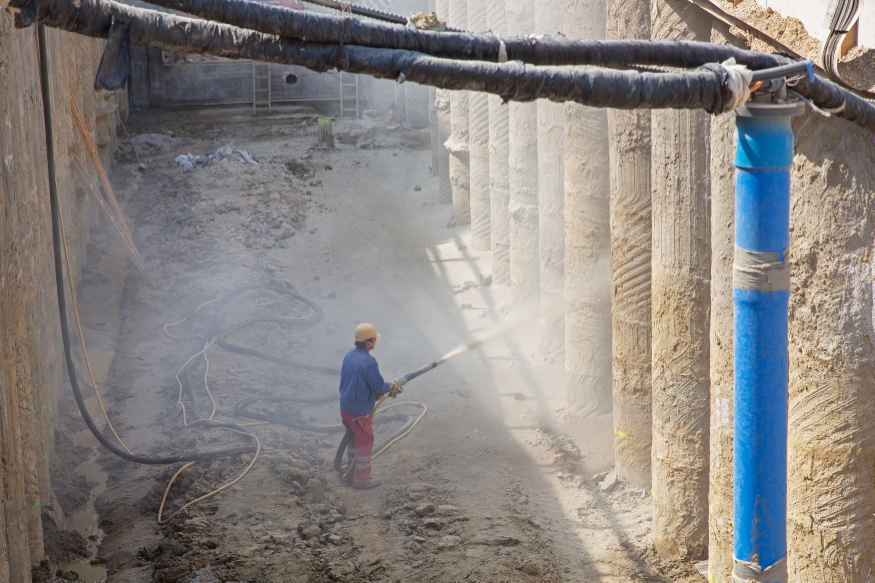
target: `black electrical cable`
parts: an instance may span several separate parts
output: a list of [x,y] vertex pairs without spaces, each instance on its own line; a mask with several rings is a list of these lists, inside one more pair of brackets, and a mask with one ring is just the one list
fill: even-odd
[[[188,51],[239,59],[248,59],[297,65],[321,72],[337,68],[343,71],[418,83],[448,89],[481,91],[501,96],[506,100],[527,101],[544,98],[559,102],[571,101],[591,106],[624,109],[647,108],[704,109],[710,112],[719,112],[732,101],[725,77],[715,67],[684,73],[655,74],[594,69],[527,68],[517,61],[500,64],[439,59],[415,52],[344,45],[340,46],[295,41],[215,22],[195,20],[136,8],[105,0],[81,0],[76,6],[68,0],[41,0],[38,20],[44,24],[91,37],[106,38],[112,26],[130,33],[130,43],[172,51]],[[820,108],[875,133],[875,105],[826,80],[801,78],[794,89]],[[641,49],[639,58],[631,59],[628,66],[687,63],[681,44],[675,47],[672,63],[656,63],[649,53],[669,55],[666,46],[661,50],[649,41],[620,41]],[[786,65],[791,60],[775,55],[762,55],[772,59],[772,66]],[[21,8],[27,0],[12,0],[10,6]],[[724,45],[711,45],[725,51]]]
[[61,331],[67,369],[75,401],[88,428],[98,441],[111,452],[121,458],[135,463],[151,465],[166,465],[179,462],[208,460],[256,451],[252,445],[209,452],[182,454],[160,457],[149,457],[131,454],[117,447],[105,438],[95,424],[85,405],[78,382],[73,360],[68,324],[66,318],[67,313],[63,271],[60,229],[59,201],[56,182],[53,125],[50,96],[45,31],[41,24],[38,30],[39,60],[47,154],[54,262]]

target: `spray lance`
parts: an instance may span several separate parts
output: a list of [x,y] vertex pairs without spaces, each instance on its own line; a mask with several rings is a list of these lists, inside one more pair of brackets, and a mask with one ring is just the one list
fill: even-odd
[[[401,389],[409,382],[414,379],[461,355],[471,351],[479,347],[489,341],[506,334],[515,328],[529,321],[529,318],[525,318],[499,328],[487,336],[464,345],[453,350],[436,360],[392,381]],[[342,465],[344,452],[353,434],[348,428],[335,454],[334,469],[342,475],[343,480],[349,482],[352,478],[352,464],[348,467]],[[414,426],[410,426],[404,431],[376,450],[371,457],[375,457],[384,451],[390,445],[408,433]],[[374,411],[371,416],[375,415],[383,402],[389,398],[388,393],[380,396],[375,405]],[[402,392],[399,390],[396,395]]]

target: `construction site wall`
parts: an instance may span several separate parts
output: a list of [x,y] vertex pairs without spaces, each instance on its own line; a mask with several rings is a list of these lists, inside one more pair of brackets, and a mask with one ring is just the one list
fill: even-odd
[[[43,522],[60,522],[63,513],[51,491],[51,473],[57,400],[64,383],[61,340],[55,292],[47,167],[36,28],[15,29],[12,15],[2,12],[0,20],[0,222],[0,444],[0,581],[31,582],[31,571],[44,557]],[[94,170],[71,114],[70,96],[76,99],[104,164],[110,163],[120,99],[117,95],[94,91],[92,85],[103,42],[54,30],[47,30],[47,49],[54,113],[58,188],[74,274],[77,278],[85,261],[90,227],[95,218],[87,184],[93,183]]]

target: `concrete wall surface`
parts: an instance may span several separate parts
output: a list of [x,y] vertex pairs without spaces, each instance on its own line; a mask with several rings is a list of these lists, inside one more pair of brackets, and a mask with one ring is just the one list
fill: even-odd
[[[50,477],[58,396],[63,384],[62,354],[55,288],[44,126],[35,28],[16,30],[11,14],[0,13],[0,210],[0,366],[0,522],[0,581],[31,582],[31,569],[43,559],[43,522],[63,514],[51,492]],[[55,30],[47,30],[47,47],[54,113],[58,187],[75,278],[81,272],[93,214],[84,185],[95,176],[70,111],[71,91],[106,164],[113,148],[118,99],[112,94],[91,89],[103,43]]]

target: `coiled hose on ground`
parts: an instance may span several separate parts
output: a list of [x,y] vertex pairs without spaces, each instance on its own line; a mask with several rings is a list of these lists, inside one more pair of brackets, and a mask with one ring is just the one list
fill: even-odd
[[[190,354],[177,375],[180,386],[180,403],[183,413],[183,422],[188,424],[185,405],[182,400],[182,392],[187,395],[191,404],[193,423],[202,421],[198,411],[198,399],[192,377],[192,369],[199,356],[206,358],[206,352],[214,343],[228,351],[269,361],[289,368],[336,376],[340,374],[340,369],[307,364],[229,342],[228,336],[248,327],[265,323],[303,326],[315,324],[323,318],[323,312],[318,304],[282,285],[262,284],[248,284],[234,289],[217,299],[200,305],[197,309],[184,319],[165,326],[163,331],[172,337],[167,328],[181,324],[207,305],[215,304],[207,331],[197,339],[202,347]],[[287,295],[309,307],[311,313],[304,317],[286,317],[264,316],[249,318],[224,329],[220,328],[225,319],[222,309],[232,298],[250,290],[265,290],[280,295]],[[316,404],[337,401],[337,395],[332,393],[320,396],[252,396],[239,401],[234,406],[234,414],[261,423],[279,424],[302,431],[321,433],[333,433],[345,431],[343,424],[317,425],[274,414],[262,413],[249,410],[249,406],[257,402]],[[416,419],[406,413],[380,414],[373,423],[377,426],[392,422],[401,422],[401,426],[375,447],[373,457],[378,456],[392,444],[409,433],[424,416],[427,409],[424,404],[412,402],[401,402],[383,408],[383,412],[398,405],[416,405],[424,409]],[[342,455],[352,435],[351,431],[347,430],[335,457],[334,469],[343,475],[347,470],[341,466]],[[212,400],[205,372],[204,387]],[[173,477],[167,488],[167,492],[174,480],[185,467]]]

